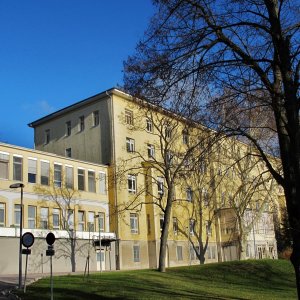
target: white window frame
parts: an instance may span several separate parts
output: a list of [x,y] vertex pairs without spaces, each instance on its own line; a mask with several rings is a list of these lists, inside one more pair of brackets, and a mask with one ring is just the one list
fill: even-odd
[[43,229],[48,229],[49,227],[49,208],[47,207],[41,207],[40,210],[40,228]]
[[[0,174],[0,178],[8,180],[9,178],[9,153],[4,152],[0,152],[0,160],[2,172],[1,170]],[[1,174],[5,174],[5,176],[1,176]]]
[[147,118],[146,121],[146,130],[147,132],[151,132],[152,134],[153,130],[153,123],[151,119]]
[[58,163],[54,163],[54,173],[53,180],[54,186],[59,188],[62,187],[62,164]]
[[36,183],[37,177],[37,159],[35,158],[28,158],[28,183]]
[[80,116],[79,115],[78,124],[78,132],[83,132],[85,129],[85,119],[84,115]]
[[[58,230],[60,229],[60,209],[58,208],[53,208],[52,213],[52,228]],[[54,224],[56,223],[56,220],[58,224]]]
[[133,111],[131,110],[125,109],[125,123],[129,125],[133,125],[134,124],[133,117]]
[[135,153],[135,140],[131,138],[127,137],[126,138],[126,148],[127,152],[133,153],[134,151]]
[[84,231],[85,229],[85,211],[81,210],[78,210],[78,221],[77,225],[78,227],[78,231]]
[[162,177],[157,177],[157,190],[158,196],[163,196],[164,194],[164,178]]
[[107,194],[106,181],[106,173],[102,171],[100,171],[99,174],[99,193],[104,195]]
[[88,170],[88,191],[94,193],[96,192],[96,182],[95,171],[93,170]]
[[[28,224],[28,228],[31,229],[35,229],[36,227],[36,215],[37,207],[32,205],[28,205],[28,220],[27,218]],[[32,217],[31,213],[34,212],[34,214]],[[30,212],[30,209],[32,209],[34,210]]]
[[[47,161],[41,160],[41,165],[40,163],[41,171],[40,177],[41,185],[49,185],[50,169],[50,165],[49,161]],[[47,184],[46,182],[45,178],[46,180],[47,178]],[[44,165],[44,169],[43,167]]]
[[140,246],[138,245],[133,245],[133,262],[140,262]]
[[130,174],[128,174],[127,181],[128,192],[131,193],[135,194],[137,190],[137,179],[136,175]]
[[137,213],[130,213],[130,230],[132,234],[138,234],[139,232],[139,218]]
[[[85,191],[85,169],[81,168],[78,168],[77,171],[78,186],[78,190],[83,191]],[[83,186],[82,187],[79,183],[82,179]]]
[[149,158],[154,158],[155,156],[155,146],[152,144],[147,144],[148,159]]
[[[13,180],[18,181],[23,181],[23,157],[18,155],[13,155]],[[21,169],[18,169],[19,168]]]
[[4,203],[0,203],[0,227],[5,227],[6,219],[6,204]]
[[74,187],[74,170],[73,166],[67,165],[65,165],[65,187],[68,189],[73,189]]

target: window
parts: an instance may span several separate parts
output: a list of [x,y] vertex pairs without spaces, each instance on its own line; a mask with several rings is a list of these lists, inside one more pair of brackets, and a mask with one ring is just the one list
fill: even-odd
[[71,121],[67,121],[66,123],[65,130],[66,130],[65,134],[66,136],[70,136],[71,134]]
[[191,260],[195,260],[196,258],[195,250],[193,246],[191,244],[190,246],[189,252],[190,254],[190,258]]
[[32,229],[36,228],[36,207],[34,206],[30,206],[29,204],[28,209],[28,228]]
[[149,132],[153,132],[153,124],[152,120],[147,118],[146,121],[146,130]]
[[45,130],[45,139],[44,143],[47,144],[49,144],[50,140],[50,129],[46,129],[48,130]]
[[171,124],[167,124],[165,127],[165,138],[171,138],[172,136],[172,129],[170,125]]
[[141,246],[135,245],[133,247],[133,261],[136,262],[140,262],[140,247]]
[[177,246],[177,257],[178,261],[182,261],[183,259],[183,255],[182,246]]
[[94,232],[95,230],[94,221],[95,223],[95,213],[93,212],[88,212],[88,228],[89,232]]
[[102,194],[106,194],[106,174],[103,172],[99,172],[99,193]]
[[28,182],[31,183],[36,183],[37,166],[37,160],[32,158],[28,159]]
[[49,170],[50,172],[49,162],[45,161],[41,161],[41,184],[44,185],[49,185]]
[[133,112],[131,110],[125,109],[125,123],[129,125],[133,125]]
[[183,144],[188,145],[189,141],[189,135],[187,131],[185,130],[183,131],[182,132]]
[[212,234],[211,221],[207,221],[205,222],[206,230],[206,234],[209,236],[213,235]]
[[207,206],[209,205],[209,199],[208,192],[207,190],[203,188],[202,191],[202,197],[204,206],[208,207]]
[[130,213],[130,225],[131,233],[136,234],[137,234],[139,229],[138,222],[138,215],[135,213]]
[[215,259],[216,257],[216,251],[215,246],[207,246],[207,251],[206,249],[207,254],[207,258],[210,259]]
[[78,230],[80,231],[84,231],[85,227],[85,224],[84,211],[78,211]]
[[126,141],[126,146],[127,152],[134,152],[135,150],[135,143],[134,139],[128,138],[127,136]]
[[164,214],[161,214],[160,217],[160,230],[162,231],[164,223]]
[[73,171],[73,167],[69,166],[65,166],[65,187],[69,189],[73,189],[74,185]]
[[78,169],[78,190],[84,191],[85,189],[85,170],[83,169]]
[[174,234],[178,234],[178,219],[175,217],[173,217],[173,230]]
[[74,211],[72,209],[68,209],[67,214],[67,223],[68,227],[67,228],[72,230],[73,228],[74,230]]
[[0,152],[0,178],[3,179],[8,179],[9,162],[9,155],[8,153]]
[[158,195],[161,196],[164,194],[164,179],[161,177],[157,177],[157,185]]
[[44,207],[42,207],[40,211],[40,228],[43,229],[48,229],[48,217],[49,209]]
[[66,148],[65,152],[65,156],[71,158],[72,156],[72,152],[71,148]]
[[[98,230],[100,230],[100,232],[105,232],[105,214],[103,212],[99,212],[98,215]],[[100,229],[99,227],[100,225]]]
[[189,224],[189,231],[190,235],[194,235],[195,233],[195,220],[194,219],[190,219]]
[[128,180],[128,192],[131,193],[136,193],[136,176],[134,175],[129,174],[128,177],[127,182]]
[[165,153],[166,157],[166,164],[171,165],[173,156],[173,153],[169,150],[168,149]]
[[154,145],[150,144],[147,144],[148,156],[150,158],[154,158],[155,156],[155,149]]
[[100,122],[99,115],[99,111],[97,110],[98,111],[94,111],[93,114],[93,126],[98,126]]
[[85,127],[85,121],[84,116],[80,116],[79,119],[78,127],[78,131],[80,132],[84,131]]
[[199,161],[199,169],[200,173],[205,174],[207,171],[207,166],[206,162],[202,159]]
[[58,164],[55,164],[54,162],[54,186],[57,187],[61,187],[62,185],[62,165]]
[[5,227],[5,205],[4,203],[0,203],[0,227]]
[[20,226],[21,210],[21,205],[19,204],[15,204],[14,207],[14,223],[16,227],[19,227]]
[[20,181],[22,181],[22,170],[23,158],[18,156],[14,156],[13,159],[13,180]]
[[53,229],[59,230],[60,228],[60,210],[58,208],[54,208],[52,212],[52,221]]
[[90,170],[88,172],[88,191],[90,192],[94,192],[94,193],[96,192],[95,179],[95,172]]
[[186,190],[186,200],[190,202],[194,201],[193,200],[193,189],[192,191],[191,187],[188,187]]

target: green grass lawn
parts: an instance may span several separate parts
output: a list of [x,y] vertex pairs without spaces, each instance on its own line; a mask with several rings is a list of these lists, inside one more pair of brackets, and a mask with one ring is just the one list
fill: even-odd
[[[164,273],[153,270],[122,271],[91,274],[87,280],[81,276],[70,276],[54,277],[54,300],[83,299],[87,300],[102,299],[168,299],[172,298],[185,299],[296,299],[295,279],[293,269],[289,261],[281,260],[258,260],[254,261],[238,261],[215,264],[209,264],[198,266],[171,268]],[[26,295],[19,294],[22,299],[35,300],[50,299],[50,282],[48,277],[28,286]]]

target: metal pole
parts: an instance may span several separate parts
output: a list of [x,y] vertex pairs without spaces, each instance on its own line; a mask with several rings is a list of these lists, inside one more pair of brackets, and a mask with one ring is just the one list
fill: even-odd
[[26,254],[26,259],[25,270],[24,285],[24,295],[26,292],[26,286],[27,272],[28,258],[28,254]]
[[20,216],[20,228],[19,245],[19,289],[23,288],[22,287],[22,240],[23,222],[23,185],[20,185],[21,189],[21,199]]
[[43,273],[43,253],[41,253],[41,263],[42,275]]
[[101,245],[102,247],[101,242],[101,238],[100,223],[100,215],[98,215],[98,219],[99,235],[99,243],[100,259],[100,273],[102,273],[102,252],[101,247],[102,249]]
[[51,293],[51,300],[53,300],[53,280],[52,265],[52,254],[50,257],[50,279]]

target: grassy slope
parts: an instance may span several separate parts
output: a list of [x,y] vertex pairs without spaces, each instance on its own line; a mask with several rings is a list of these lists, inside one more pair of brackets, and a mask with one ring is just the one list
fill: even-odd
[[[171,299],[169,298],[191,299],[296,299],[295,279],[292,266],[288,261],[280,260],[258,260],[256,261],[231,262],[189,267],[172,268],[168,269],[167,273],[162,273],[152,270],[124,271],[95,274],[90,275],[89,279],[85,279],[81,276],[67,276],[54,278],[54,300],[85,299],[89,300],[114,298],[117,299]],[[20,295],[22,299],[35,300],[50,299],[50,295],[49,278],[40,280],[40,281],[28,287],[26,295]]]

